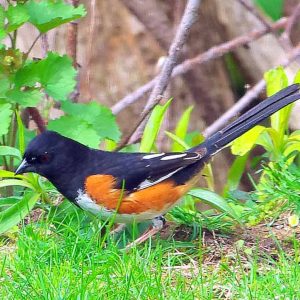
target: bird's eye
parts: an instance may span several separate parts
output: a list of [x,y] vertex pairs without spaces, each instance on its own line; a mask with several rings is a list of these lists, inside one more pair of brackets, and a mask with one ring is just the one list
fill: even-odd
[[38,156],[37,159],[39,163],[47,163],[50,159],[50,155],[48,153],[44,153],[44,154]]

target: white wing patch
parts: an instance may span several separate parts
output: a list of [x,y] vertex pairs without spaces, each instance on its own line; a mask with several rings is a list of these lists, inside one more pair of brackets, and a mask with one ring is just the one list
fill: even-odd
[[185,153],[181,153],[183,154],[170,155],[162,157],[161,160],[169,160],[181,158],[185,156],[187,156],[187,154]]
[[152,154],[143,156],[142,159],[151,159],[159,157],[165,155],[165,153],[160,153],[156,154]]
[[170,177],[174,174],[184,168],[182,167],[181,167],[177,169],[176,170],[171,172],[166,175],[161,177],[154,181],[152,181],[148,179],[147,179],[140,183],[137,189],[138,190],[146,188],[156,184]]
[[163,153],[151,154],[143,156],[142,159],[148,160],[153,159],[160,158],[161,161],[174,160],[182,158],[185,160],[196,160],[200,158],[201,158],[202,155],[200,153],[194,152],[187,152],[185,153],[178,153],[174,154],[170,153]]

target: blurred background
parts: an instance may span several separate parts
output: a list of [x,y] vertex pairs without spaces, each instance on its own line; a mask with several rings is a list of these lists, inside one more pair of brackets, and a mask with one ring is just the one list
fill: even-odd
[[[77,43],[76,66],[79,72],[78,102],[88,102],[93,99],[112,108],[121,99],[152,79],[158,72],[174,36],[184,10],[186,1],[180,0],[153,0],[149,1],[135,0],[107,0],[97,1],[69,1],[72,5],[84,4],[87,10],[87,16],[79,21]],[[275,30],[259,39],[204,64],[197,65],[190,71],[173,79],[168,87],[167,96],[174,98],[163,129],[172,130],[184,110],[190,105],[194,106],[189,130],[201,131],[211,124],[238,100],[247,89],[262,79],[265,71],[287,60],[292,47],[298,45],[300,38],[300,22],[292,27],[288,41],[281,38],[280,34],[284,29]],[[293,13],[300,0],[266,0],[244,1],[252,4],[255,10],[251,11],[239,0],[202,0],[199,21],[193,26],[181,60],[194,57],[217,45],[252,31],[261,29]],[[37,42],[30,55],[38,58],[43,56],[46,50],[52,50],[73,55],[69,45],[69,35],[73,25],[67,24],[49,32],[47,36]],[[137,119],[147,100],[147,94],[134,104],[127,107],[116,115],[123,134],[125,134],[132,129],[133,121]],[[215,180],[218,186],[223,186],[231,159],[229,151],[225,151],[214,160]],[[20,29],[18,48],[28,49],[37,34],[34,28],[27,24]],[[292,77],[300,66],[296,60],[287,70]],[[159,146],[160,150],[168,150],[166,139],[162,135]],[[297,127],[297,118],[292,119],[292,126]],[[53,117],[60,114],[59,109],[53,112]],[[243,182],[245,187],[249,184],[245,178]]]

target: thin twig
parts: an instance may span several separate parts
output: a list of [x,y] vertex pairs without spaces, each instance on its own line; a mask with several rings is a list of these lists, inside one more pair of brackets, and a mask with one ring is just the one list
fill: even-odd
[[42,35],[42,33],[39,33],[38,36],[37,36],[28,50],[25,54],[25,60],[27,59],[29,55],[36,43]]
[[255,99],[256,99],[263,90],[265,87],[265,83],[264,78],[257,83],[257,84],[247,91],[243,97],[241,98],[228,110],[212,124],[203,131],[203,135],[205,136],[209,136],[220,129],[221,128],[232,118],[237,115]]
[[73,62],[73,66],[76,67],[77,65],[77,44],[78,26],[78,22],[76,21],[72,21],[67,24],[66,39],[66,51],[67,55],[71,57]]
[[246,0],[238,0],[238,2],[242,5],[253,15],[267,28],[271,31],[272,30],[272,26],[270,22],[262,15],[260,11],[256,9],[256,7],[250,2],[252,1]]
[[27,110],[30,115],[32,119],[35,123],[37,126],[40,133],[44,132],[46,129],[46,125],[44,120],[40,114],[37,108],[35,107],[28,107]]
[[[37,125],[38,129],[41,133],[45,131],[46,129],[45,121],[43,119],[39,111],[36,107],[27,107],[26,109],[25,107],[25,112],[29,114],[36,125]],[[49,48],[48,37],[46,33],[41,35],[41,43],[42,53],[42,57],[46,57],[48,50],[49,52]],[[48,97],[46,94],[46,99],[48,99]]]
[[96,23],[96,0],[91,0],[90,5],[90,12],[91,10],[90,19],[90,23],[88,37],[86,55],[86,71],[84,75],[85,77],[85,84],[87,92],[88,97],[89,101],[91,97],[91,87],[90,83],[92,58],[93,52],[94,47],[93,47],[95,31]]
[[[278,21],[271,25],[271,29],[265,28],[259,30],[255,30],[248,33],[240,36],[229,41],[216,46],[212,47],[208,50],[191,59],[188,59],[183,62],[175,67],[172,74],[172,78],[176,76],[181,75],[198,66],[202,64],[212,60],[218,58],[231,51],[244,45],[246,45],[260,38],[271,31],[278,30],[284,28],[287,22],[288,18],[282,18],[278,20]],[[137,101],[149,91],[152,89],[158,77],[156,77],[150,81],[136,90],[132,93],[126,96],[119,101],[111,108],[113,113],[117,114],[130,105]]]
[[[72,21],[67,24],[66,41],[66,51],[67,55],[71,57],[73,61],[73,66],[76,67],[77,62],[77,41],[78,29],[78,25],[77,21]],[[79,0],[72,0],[68,2],[75,7],[78,7],[79,3]]]
[[[203,133],[203,135],[207,137],[214,133],[220,129],[226,124],[227,124],[229,120],[237,115],[251,103],[255,99],[256,99],[266,86],[264,81],[262,78],[257,84],[247,91],[245,95],[237,101],[235,105],[234,105],[226,112],[212,124],[208,127],[207,127]],[[286,67],[300,56],[300,44],[294,48],[292,52],[289,54],[288,58],[278,64]]]
[[299,3],[296,7],[295,9],[294,7],[293,13],[289,18],[288,22],[286,26],[285,33],[289,38],[294,25],[299,21],[300,13],[300,5]]
[[130,140],[128,139],[135,140],[139,139],[143,130],[143,126],[140,126],[146,119],[149,114],[154,107],[161,99],[166,88],[169,83],[171,76],[173,70],[179,59],[180,54],[190,32],[192,26],[196,21],[198,17],[198,13],[200,6],[201,0],[188,0],[184,13],[177,31],[169,50],[169,55],[166,60],[159,75],[158,76],[153,89],[146,105],[133,131],[120,143],[119,147],[121,147],[127,143]]
[[[251,0],[238,0],[238,2],[242,5],[254,16],[266,27],[270,29],[271,28],[271,24],[267,18],[251,3]],[[274,36],[278,41],[281,46],[284,50],[289,51],[293,48],[292,44],[289,38],[289,37],[285,39],[284,36],[284,32],[279,39],[278,36],[274,35]],[[290,21],[291,17],[289,17],[288,22]]]
[[283,33],[280,38],[280,41],[285,45],[290,48],[292,47],[292,43],[290,38],[292,29],[295,24],[299,21],[300,13],[300,4],[298,4],[291,15],[290,16],[286,25],[285,31]]
[[[68,23],[67,27],[66,48],[66,54],[72,58],[74,68],[77,68],[77,47],[78,27],[78,23],[77,21],[73,21]],[[77,75],[77,82],[75,90],[71,93],[70,98],[73,102],[77,102],[80,93],[79,92],[79,72]],[[79,0],[73,0],[69,1],[74,7],[78,7],[79,3]]]

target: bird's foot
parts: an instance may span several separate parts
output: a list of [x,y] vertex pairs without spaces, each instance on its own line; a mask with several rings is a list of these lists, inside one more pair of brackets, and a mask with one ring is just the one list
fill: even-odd
[[164,217],[162,216],[158,216],[160,217],[157,217],[152,220],[152,224],[149,228],[149,229],[144,232],[141,236],[125,247],[125,251],[128,251],[133,247],[142,243],[159,232],[164,226],[166,222]]
[[118,234],[123,231],[126,227],[126,225],[122,223],[121,224],[117,224],[114,228],[114,229],[110,231],[110,235],[112,236]]

